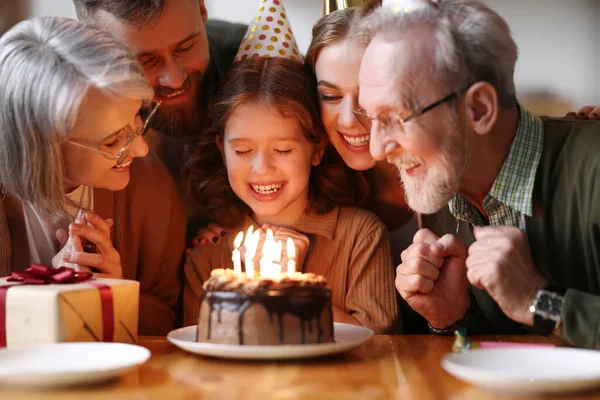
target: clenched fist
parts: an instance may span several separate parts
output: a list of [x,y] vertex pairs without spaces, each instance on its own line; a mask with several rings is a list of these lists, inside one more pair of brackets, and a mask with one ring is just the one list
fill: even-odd
[[432,326],[438,328],[443,328],[453,324],[464,316],[470,305],[465,262],[467,255],[467,247],[455,235],[446,235],[440,238],[428,229],[421,229],[414,235],[413,244],[401,253],[402,262],[397,268],[396,287],[403,299],[417,312],[427,319]]
[[466,260],[467,276],[471,284],[487,292],[496,302],[507,316],[517,322],[533,326],[533,316],[529,310],[537,292],[548,284],[548,280],[535,268],[531,255],[530,247],[525,233],[518,228],[510,226],[487,226],[474,228],[475,242],[469,247],[468,256]]

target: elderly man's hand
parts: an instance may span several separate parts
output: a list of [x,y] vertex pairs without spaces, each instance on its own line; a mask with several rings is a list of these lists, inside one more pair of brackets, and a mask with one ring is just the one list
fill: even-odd
[[441,238],[425,228],[416,233],[412,244],[401,254],[402,262],[397,268],[396,287],[403,299],[417,312],[427,319],[432,326],[438,328],[444,328],[451,325],[463,317],[469,308],[470,302],[466,273],[465,260],[467,256],[467,247],[455,235],[446,235]]
[[467,269],[467,276],[471,284],[488,292],[508,317],[522,324],[533,325],[533,317],[529,310],[538,290],[543,288],[548,284],[548,280],[536,270],[531,256],[530,247],[525,233],[516,227],[506,226],[487,226],[485,227],[476,227],[474,231],[476,242],[469,247],[466,263]]

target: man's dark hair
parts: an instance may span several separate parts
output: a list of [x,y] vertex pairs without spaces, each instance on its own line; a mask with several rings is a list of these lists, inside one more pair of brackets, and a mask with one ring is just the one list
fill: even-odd
[[140,26],[145,25],[154,19],[157,19],[164,8],[166,0],[73,0],[77,15],[80,20],[91,22],[95,22],[95,16],[98,11],[104,11],[112,15],[119,20],[124,21]]

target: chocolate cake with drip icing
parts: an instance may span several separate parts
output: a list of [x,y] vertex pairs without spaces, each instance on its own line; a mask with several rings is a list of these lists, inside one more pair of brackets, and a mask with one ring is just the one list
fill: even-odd
[[198,323],[197,341],[224,344],[255,345],[307,344],[333,342],[333,318],[331,298],[331,291],[327,286],[324,277],[313,274],[295,273],[289,276],[285,274],[275,280],[255,276],[251,278],[244,273],[239,274],[229,269],[212,270],[211,277],[203,285],[205,295],[202,301]]

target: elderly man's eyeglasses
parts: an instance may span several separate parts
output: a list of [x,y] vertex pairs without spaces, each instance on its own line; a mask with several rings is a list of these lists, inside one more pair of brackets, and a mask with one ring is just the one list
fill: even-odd
[[459,94],[458,92],[454,92],[433,103],[430,104],[418,110],[406,117],[401,117],[398,112],[383,113],[383,114],[375,117],[369,115],[362,109],[354,111],[354,115],[363,128],[370,131],[373,122],[377,120],[379,127],[387,132],[401,128],[403,129],[406,123],[413,119],[418,117],[432,110],[442,104],[451,100]]
[[129,154],[129,151],[135,139],[139,136],[144,136],[147,132],[150,122],[160,106],[162,102],[158,101],[153,101],[151,110],[142,125],[142,126],[135,129],[130,126],[129,125],[122,130],[122,133],[125,143],[116,154],[101,150],[97,148],[70,140],[67,142],[79,147],[94,151],[110,159],[116,160],[116,165],[122,164],[126,159]]

